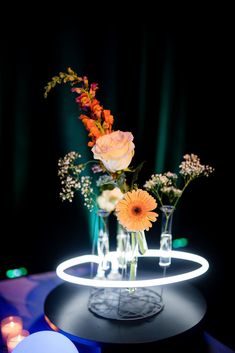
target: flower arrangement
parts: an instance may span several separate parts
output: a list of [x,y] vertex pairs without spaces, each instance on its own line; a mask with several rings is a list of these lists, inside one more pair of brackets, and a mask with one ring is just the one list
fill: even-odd
[[66,72],[60,72],[58,76],[54,76],[46,86],[44,96],[47,97],[52,88],[59,84],[66,83],[70,84],[72,93],[76,94],[75,100],[78,105],[80,112],[79,118],[88,132],[88,146],[93,154],[93,159],[84,162],[79,152],[71,151],[58,161],[58,173],[61,183],[61,189],[60,196],[62,200],[72,202],[76,192],[79,191],[83,197],[85,206],[91,211],[95,211],[102,225],[98,233],[97,250],[101,260],[97,273],[97,277],[104,278],[107,267],[106,255],[109,251],[109,245],[106,224],[108,215],[113,211],[119,223],[128,235],[124,243],[123,233],[117,234],[117,240],[122,245],[117,247],[122,254],[118,259],[120,268],[127,268],[128,263],[130,272],[129,279],[134,280],[136,276],[138,251],[143,255],[148,248],[144,232],[152,227],[152,223],[158,219],[158,214],[155,210],[159,204],[165,216],[162,220],[162,228],[160,248],[166,254],[160,258],[159,265],[164,267],[170,265],[171,231],[168,231],[171,226],[172,214],[186,188],[195,179],[202,176],[208,176],[215,170],[208,165],[201,164],[198,156],[194,154],[186,154],[179,167],[179,174],[169,172],[162,174],[153,174],[142,188],[138,185],[138,175],[143,165],[141,162],[136,168],[131,165],[135,150],[134,138],[131,132],[114,130],[114,118],[110,110],[104,108],[96,97],[98,83],[89,83],[87,76],[80,77],[69,67]]
[[[132,133],[113,129],[114,118],[110,110],[103,108],[96,96],[98,83],[89,83],[87,76],[80,77],[69,67],[66,72],[60,72],[58,76],[54,76],[46,86],[44,96],[47,97],[52,88],[61,83],[68,83],[72,86],[71,91],[77,95],[75,99],[80,111],[79,118],[88,132],[89,141],[88,146],[93,154],[93,159],[83,163],[79,160],[83,157],[77,152],[71,151],[58,161],[59,168],[58,172],[61,182],[62,189],[60,193],[62,200],[72,201],[76,191],[80,191],[84,199],[85,206],[91,211],[95,209],[102,209],[108,212],[114,212],[120,224],[130,231],[141,232],[152,227],[152,223],[157,220],[158,214],[154,211],[158,205],[171,205],[175,208],[185,190],[192,181],[201,176],[208,176],[215,170],[208,165],[201,164],[198,156],[194,154],[186,154],[179,167],[179,175],[169,172],[162,174],[155,174],[140,188],[137,182],[138,174],[144,163],[134,168],[131,164],[135,148]],[[85,174],[85,171],[89,166],[93,176]],[[95,183],[93,177],[97,175]],[[182,186],[177,185],[181,182]]]

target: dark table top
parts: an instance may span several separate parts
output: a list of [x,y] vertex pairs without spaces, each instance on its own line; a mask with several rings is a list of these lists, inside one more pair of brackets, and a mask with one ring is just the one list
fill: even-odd
[[[58,286],[50,292],[45,301],[45,314],[51,323],[74,340],[82,340],[95,343],[128,344],[132,344],[150,342],[161,340],[178,335],[196,326],[203,318],[206,312],[206,301],[199,291],[194,287],[185,283],[164,286],[163,295],[164,307],[162,311],[156,315],[145,319],[127,321],[123,320],[108,320],[93,314],[88,308],[88,299],[91,292],[91,288],[68,283],[64,283]],[[152,290],[159,291],[159,287],[151,287]]]

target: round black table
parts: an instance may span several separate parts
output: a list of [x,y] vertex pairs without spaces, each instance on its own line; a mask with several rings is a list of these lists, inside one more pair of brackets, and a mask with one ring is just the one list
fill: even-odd
[[[161,342],[179,336],[183,336],[183,341],[186,342],[187,333],[198,328],[206,312],[206,301],[199,291],[191,285],[185,283],[168,285],[164,286],[163,293],[164,309],[156,315],[145,319],[127,321],[107,319],[99,317],[88,310],[88,299],[92,289],[89,287],[85,287],[65,282],[54,289],[47,297],[45,301],[44,310],[46,319],[52,328],[60,331],[66,335],[72,340],[89,345],[100,346],[104,351],[109,346],[109,350],[115,351],[115,346],[135,345]],[[159,286],[150,288],[159,292]]]

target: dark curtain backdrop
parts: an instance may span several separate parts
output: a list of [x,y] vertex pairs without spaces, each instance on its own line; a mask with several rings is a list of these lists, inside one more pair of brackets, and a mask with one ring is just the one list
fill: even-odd
[[[43,95],[44,87],[51,77],[70,66],[81,75],[87,75],[90,81],[99,83],[98,97],[105,108],[110,109],[115,119],[114,128],[133,132],[136,149],[134,164],[146,161],[140,176],[140,185],[155,172],[176,171],[184,153],[194,153],[200,155],[202,163],[211,164],[215,169],[214,176],[194,181],[183,196],[175,213],[173,233],[175,237],[183,236],[189,239],[188,249],[207,257],[210,262],[210,271],[197,282],[209,300],[210,328],[231,346],[232,336],[228,325],[224,323],[230,300],[232,305],[234,292],[230,287],[229,279],[233,275],[233,247],[231,195],[233,188],[230,168],[232,163],[231,142],[232,133],[229,88],[231,69],[230,21],[218,11],[217,18],[211,15],[179,17],[174,21],[161,19],[160,14],[156,17],[139,12],[137,17],[132,13],[116,16],[99,16],[94,12],[90,18],[70,9],[63,9],[60,14],[49,14],[45,8],[38,18],[24,14],[11,19],[14,30],[4,27],[1,31],[0,133],[1,183],[1,230],[0,275],[4,279],[6,269],[24,266],[32,273],[53,270],[61,260],[91,250],[90,218],[78,195],[72,204],[61,201],[59,197],[60,186],[57,175],[57,163],[59,158],[71,150],[78,150],[88,157],[87,134],[78,118],[79,112],[69,87],[64,85],[54,89],[45,101]],[[159,227],[157,222],[147,236],[149,243],[154,246],[159,245]]]

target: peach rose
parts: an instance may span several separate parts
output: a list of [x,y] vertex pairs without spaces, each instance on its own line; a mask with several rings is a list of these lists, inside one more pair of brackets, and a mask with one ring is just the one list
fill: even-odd
[[133,136],[131,132],[123,132],[119,130],[99,137],[96,141],[96,144],[93,146],[92,151],[94,155],[94,159],[101,160],[107,170],[111,172],[115,172],[119,170],[122,170],[128,167],[131,161],[134,154],[134,150],[135,146],[133,142]]

